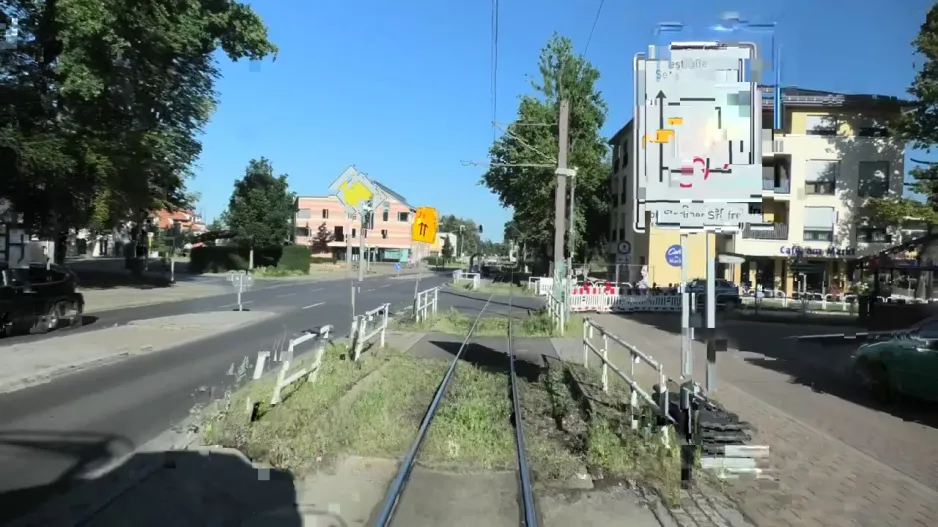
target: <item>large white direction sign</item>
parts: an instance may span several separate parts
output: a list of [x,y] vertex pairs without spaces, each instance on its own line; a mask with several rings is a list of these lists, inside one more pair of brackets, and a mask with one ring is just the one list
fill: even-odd
[[[706,43],[684,44],[675,43],[670,46],[670,57],[657,59],[639,55],[635,57],[636,113],[633,136],[638,152],[634,170],[638,213],[642,203],[662,221],[662,213],[675,220],[682,217],[683,205],[689,203],[705,203],[708,210],[717,210],[711,205],[759,203],[762,199],[761,96],[755,82],[748,82],[747,65],[757,58],[755,45]],[[748,206],[732,206],[733,214],[715,215],[723,219],[713,219],[707,226],[730,226],[761,221],[761,214],[750,214]],[[700,228],[700,214],[691,214],[692,224],[679,223],[681,227]],[[636,228],[644,227],[636,221]]]

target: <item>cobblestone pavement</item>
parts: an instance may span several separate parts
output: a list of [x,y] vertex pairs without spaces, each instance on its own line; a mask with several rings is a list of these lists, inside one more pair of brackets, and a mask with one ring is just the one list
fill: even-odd
[[[734,349],[719,355],[716,399],[755,427],[753,443],[770,446],[775,484],[732,483],[725,489],[740,505],[747,517],[760,527],[807,526],[930,526],[938,516],[938,429],[927,417],[910,409],[877,407],[846,379],[843,372],[846,356],[843,350],[823,348],[784,341],[777,325],[749,323],[732,328]],[[617,315],[596,315],[591,317],[606,329],[661,361],[669,375],[677,377],[680,371],[680,339],[668,322],[655,324],[642,323]],[[695,343],[695,378],[704,379],[705,353],[702,343]],[[626,363],[625,350],[612,348],[609,359],[615,363]]]

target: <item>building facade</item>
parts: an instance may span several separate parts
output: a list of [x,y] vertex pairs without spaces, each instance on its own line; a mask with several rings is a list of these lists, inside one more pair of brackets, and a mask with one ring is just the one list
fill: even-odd
[[411,230],[415,208],[409,204],[404,197],[378,182],[373,181],[388,197],[388,203],[374,213],[372,228],[362,232],[360,218],[349,214],[335,195],[298,197],[296,221],[296,245],[316,246],[318,233],[322,227],[330,236],[331,240],[326,244],[327,248],[318,252],[331,255],[338,259],[346,259],[347,244],[351,245],[353,261],[360,258],[360,244],[364,243],[366,256],[375,261],[386,262],[405,262],[418,260],[429,255],[429,245],[411,241]]
[[[904,171],[904,145],[890,136],[884,124],[903,110],[907,103],[889,96],[851,95],[791,88],[783,89],[784,130],[773,130],[771,88],[763,91],[763,200],[750,211],[762,214],[763,223],[747,224],[736,234],[689,235],[687,255],[693,278],[705,275],[707,243],[712,252],[732,252],[745,256],[746,263],[720,269],[723,276],[739,284],[758,285],[790,294],[797,289],[824,291],[845,286],[853,272],[853,260],[900,242],[901,237],[915,236],[922,230],[914,225],[890,226],[866,224],[858,213],[868,198],[902,194]],[[664,284],[680,282],[680,258],[676,258],[674,246],[679,244],[679,232],[653,227],[650,214],[639,203],[637,215],[644,218],[645,233],[635,233],[633,223],[643,223],[633,210],[631,159],[637,158],[630,122],[612,138],[614,173],[610,181],[614,198],[610,229],[611,253],[629,266],[629,279],[636,280],[635,272],[645,266],[648,281]]]

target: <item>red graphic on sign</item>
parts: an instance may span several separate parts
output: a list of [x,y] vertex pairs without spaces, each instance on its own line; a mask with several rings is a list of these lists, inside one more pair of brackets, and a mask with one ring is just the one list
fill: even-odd
[[[691,166],[682,166],[680,172],[682,176],[687,176],[694,177],[695,165],[700,164],[703,175],[703,180],[705,181],[709,178],[710,172],[707,161],[701,157],[694,157]],[[686,183],[679,183],[680,188],[692,188],[693,185],[693,181]],[[730,165],[724,164],[722,169],[727,169]]]

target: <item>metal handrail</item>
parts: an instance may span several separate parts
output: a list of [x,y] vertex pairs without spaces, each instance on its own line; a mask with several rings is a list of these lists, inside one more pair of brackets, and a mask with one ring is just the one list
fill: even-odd
[[390,523],[401,495],[413,469],[417,453],[424,439],[450,381],[454,374],[457,366],[482,316],[494,295],[491,294],[474,322],[451,363],[432,400],[418,430],[415,440],[402,462],[400,467],[382,504],[375,525],[379,527],[387,527]]

